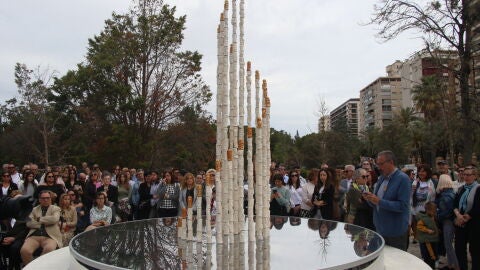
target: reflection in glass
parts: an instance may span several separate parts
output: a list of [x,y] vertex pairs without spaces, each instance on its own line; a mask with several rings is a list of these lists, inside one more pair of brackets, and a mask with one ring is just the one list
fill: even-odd
[[71,244],[72,254],[81,262],[101,270],[103,264],[128,269],[285,269],[293,268],[312,269],[327,269],[335,267],[337,269],[361,269],[367,266],[378,257],[380,251],[383,247],[383,239],[373,231],[352,225],[317,219],[303,219],[295,217],[271,216],[270,239],[248,242],[246,226],[241,234],[235,235],[230,244],[227,236],[224,236],[224,244],[216,244],[213,236],[213,244],[206,244],[205,222],[202,222],[201,232],[197,232],[197,226],[193,226],[195,240],[191,241],[178,238],[177,218],[154,219],[116,224],[86,232],[75,237]]

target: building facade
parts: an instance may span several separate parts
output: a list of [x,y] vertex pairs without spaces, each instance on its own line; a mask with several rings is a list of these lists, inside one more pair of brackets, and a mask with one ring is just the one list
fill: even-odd
[[472,35],[472,71],[473,85],[478,93],[480,90],[480,0],[474,0],[470,2],[470,15],[473,19],[471,37]]
[[361,136],[366,131],[371,128],[382,128],[392,121],[395,113],[399,112],[402,106],[402,94],[401,77],[380,77],[371,83],[360,91],[359,118],[359,135]]
[[331,129],[335,129],[336,127],[340,127],[346,125],[347,130],[349,134],[356,136],[358,135],[358,109],[360,100],[357,98],[353,98],[348,100],[330,112],[330,125]]
[[[447,66],[455,56],[455,52],[451,51],[434,51],[435,58],[427,51],[423,50],[414,54],[402,63],[399,72],[399,77],[401,78],[402,98],[402,108],[409,108],[407,107],[415,108],[412,93],[412,89],[416,86],[421,84],[423,77],[435,75],[447,82],[452,75],[443,65]],[[387,74],[388,72],[388,66],[387,68]]]

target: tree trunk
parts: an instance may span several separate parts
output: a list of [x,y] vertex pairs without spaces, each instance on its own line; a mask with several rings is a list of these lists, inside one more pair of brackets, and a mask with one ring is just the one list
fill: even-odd
[[42,134],[44,147],[44,155],[45,167],[46,169],[49,165],[49,154],[48,137],[48,133],[45,121],[43,124],[43,130]]
[[[470,164],[472,159],[472,155],[474,144],[473,134],[472,129],[473,121],[471,105],[471,98],[469,86],[469,79],[471,71],[470,65],[471,61],[471,46],[472,42],[471,37],[471,22],[472,20],[469,12],[462,12],[462,20],[466,22],[464,31],[465,37],[465,43],[461,38],[459,45],[459,57],[460,63],[459,80],[461,99],[461,116],[463,120],[461,130],[461,134],[463,141],[463,147],[462,154],[464,158],[465,164]],[[463,0],[462,4],[464,8],[468,7],[471,1]]]

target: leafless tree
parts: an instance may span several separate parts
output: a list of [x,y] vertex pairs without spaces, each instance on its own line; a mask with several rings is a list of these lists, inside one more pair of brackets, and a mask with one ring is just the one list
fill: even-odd
[[468,163],[471,159],[474,140],[471,127],[476,121],[474,112],[475,96],[474,90],[469,84],[471,74],[472,48],[472,27],[474,10],[479,9],[478,4],[475,8],[471,0],[443,0],[439,1],[431,0],[424,1],[416,0],[380,0],[374,7],[373,16],[369,23],[380,26],[377,34],[384,42],[394,39],[399,35],[405,32],[416,33],[417,37],[423,40],[428,51],[436,58],[435,52],[441,49],[454,50],[454,65],[444,65],[444,68],[451,70],[458,81],[461,99],[461,105],[458,109],[462,120],[461,137],[463,145],[463,155]]

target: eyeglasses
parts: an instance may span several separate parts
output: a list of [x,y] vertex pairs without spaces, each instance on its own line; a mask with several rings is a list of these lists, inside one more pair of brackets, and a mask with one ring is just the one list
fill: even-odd
[[361,177],[364,179],[366,179],[370,176],[368,175],[363,175]]
[[386,163],[391,161],[386,160],[388,161],[381,162],[377,162],[378,167],[379,166],[382,166]]
[[51,197],[41,197],[38,199],[44,200],[51,199]]

